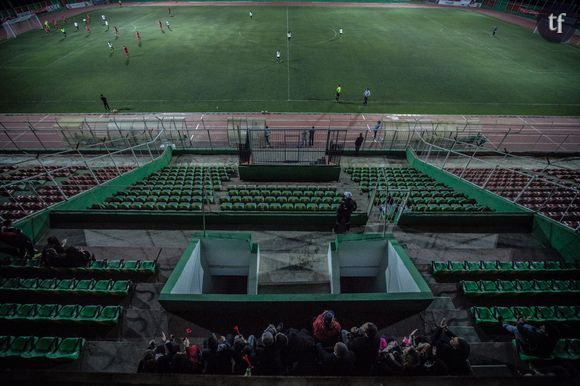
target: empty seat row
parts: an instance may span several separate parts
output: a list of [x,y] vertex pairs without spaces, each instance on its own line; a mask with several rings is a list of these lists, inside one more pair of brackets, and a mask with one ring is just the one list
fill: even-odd
[[28,260],[9,258],[4,258],[0,260],[0,270],[5,269],[19,270],[29,272],[49,272],[53,271],[74,273],[78,272],[97,273],[110,273],[143,274],[151,274],[155,273],[157,265],[155,261],[129,260],[119,259],[121,260],[113,260],[103,259],[94,261],[87,267],[55,267],[47,266],[39,260],[28,259]]
[[63,323],[102,324],[118,324],[122,310],[121,306],[111,306],[89,305],[84,306],[78,305],[37,304],[1,303],[0,306],[0,321],[21,322]]
[[527,320],[537,323],[573,323],[580,322],[580,306],[517,306],[477,307],[470,307],[471,312],[474,316],[476,324],[485,325],[493,325],[499,323],[498,318],[503,318],[504,322],[516,322],[519,314]]
[[131,287],[131,280],[99,280],[89,279],[85,280],[67,279],[17,278],[0,278],[0,294],[24,294],[29,293],[33,294],[62,295],[83,295],[116,296],[124,296],[128,294]]
[[288,203],[281,204],[281,203],[226,203],[228,202],[220,204],[220,210],[225,211],[280,211],[315,212],[335,212],[338,208],[339,204],[333,204],[331,205],[322,203],[320,204],[308,203],[310,204],[298,203],[294,204]]
[[478,281],[460,281],[460,287],[466,296],[508,296],[512,295],[517,296],[544,295],[576,295],[580,294],[580,282],[576,280],[498,280],[494,281],[488,280],[480,280]]
[[80,357],[81,351],[85,343],[85,339],[81,338],[38,337],[34,336],[0,336],[0,359],[38,360],[59,361],[72,361],[76,360]]
[[228,189],[228,195],[233,196],[260,196],[264,197],[268,196],[303,197],[342,197],[344,193],[330,190],[323,191],[323,190],[275,190],[264,189],[262,190],[253,189],[249,190],[245,189]]
[[253,190],[261,191],[265,190],[286,191],[322,191],[324,192],[329,191],[333,192],[337,190],[335,186],[309,185],[233,185],[228,188],[228,190],[244,190],[248,191]]
[[94,209],[117,210],[163,210],[173,211],[171,210],[180,211],[199,211],[202,207],[201,203],[169,202],[161,202],[155,203],[151,202],[141,203],[137,202],[131,203],[106,202],[104,203],[98,203],[94,204],[89,208]]
[[507,275],[516,274],[536,274],[555,273],[559,274],[564,273],[575,273],[580,271],[576,266],[558,261],[495,261],[491,260],[489,261],[432,261],[432,270],[433,274],[442,276],[449,275],[453,275],[457,276],[464,275],[497,274]]
[[[178,195],[144,196],[115,196],[106,200],[106,202],[131,203],[152,203],[171,202],[194,203],[201,203],[204,199],[204,195],[182,195],[176,194]],[[213,201],[213,194],[206,194],[205,197],[205,202],[209,202]]]
[[447,204],[431,204],[427,205],[421,204],[419,205],[412,206],[412,211],[415,212],[489,212],[493,210],[489,208],[484,206],[479,205],[467,204],[455,204],[451,205]]
[[322,203],[331,205],[340,203],[342,199],[341,197],[320,197],[316,196],[312,197],[305,196],[301,197],[291,196],[290,197],[284,196],[265,196],[267,197],[259,196],[225,196],[220,199],[220,203],[236,203],[240,202],[245,203],[278,203],[282,204],[289,203],[293,204],[300,203],[307,204],[311,203],[318,204]]
[[137,187],[132,187],[125,191],[117,192],[114,196],[123,197],[121,196],[127,197],[131,196],[135,198],[145,196],[143,197],[176,196],[194,196],[213,195],[213,189],[206,189],[204,193],[203,187],[193,188],[190,189],[186,187],[153,189]]

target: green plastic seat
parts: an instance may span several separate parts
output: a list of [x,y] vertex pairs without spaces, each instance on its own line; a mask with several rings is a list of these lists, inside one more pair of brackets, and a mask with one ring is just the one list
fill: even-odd
[[570,280],[553,280],[553,288],[554,292],[573,292],[574,290],[574,286],[573,284],[574,282]]
[[481,293],[480,284],[479,286],[480,283],[476,281],[462,281],[460,284],[463,291],[466,295],[478,295]]
[[47,358],[47,356],[55,351],[60,343],[60,339],[57,337],[39,337],[36,341],[34,346],[30,350],[25,352],[21,354],[21,357],[25,359],[42,359]]
[[516,287],[518,292],[523,292],[525,293],[534,292],[535,290],[533,281],[523,280],[517,280],[516,283]]
[[113,280],[110,279],[106,280],[102,280],[96,281],[91,291],[93,294],[98,295],[106,295],[109,291],[112,285],[112,281]]
[[79,312],[77,319],[78,321],[83,322],[91,322],[95,320],[101,311],[102,307],[98,305],[86,305],[88,306],[83,306]]
[[558,270],[562,269],[562,266],[560,261],[546,261],[545,264],[545,269],[550,270]]
[[496,282],[494,281],[487,280],[483,280],[480,282],[481,288],[483,293],[488,294],[497,294],[499,291],[499,289]]
[[237,211],[243,211],[245,208],[245,204],[240,202],[233,203],[232,210]]
[[560,339],[557,343],[554,349],[553,353],[554,357],[562,360],[573,361],[577,361],[580,357],[580,339]]
[[13,315],[18,307],[18,305],[13,303],[2,303],[4,304],[0,304],[0,318],[7,318]]
[[260,203],[257,205],[257,209],[260,211],[268,211],[269,207],[269,204],[265,203]]
[[504,322],[513,322],[516,320],[515,315],[512,309],[509,307],[497,306],[499,307],[493,307],[493,312],[496,318],[497,319],[503,316]]
[[70,361],[77,360],[80,356],[82,348],[85,342],[84,338],[66,338],[62,339],[58,347],[54,352],[47,354],[47,358],[52,360],[61,361]]
[[572,322],[576,322],[580,321],[580,317],[579,308],[578,306],[556,306],[557,314],[559,319],[563,321]]
[[497,282],[497,286],[499,290],[502,294],[510,293],[514,293],[518,292],[518,288],[516,286],[516,282],[509,280],[498,280]]
[[550,280],[535,280],[534,283],[534,291],[538,293],[544,293],[544,294],[553,292],[553,282]]
[[121,260],[116,259],[114,260],[108,260],[106,270],[109,271],[120,271],[123,267],[123,261]]
[[13,358],[19,358],[25,353],[33,349],[38,338],[31,336],[19,336],[15,337],[10,346],[6,351],[0,353],[0,357],[8,359]]
[[332,211],[332,209],[330,205],[325,203],[322,203],[318,205],[319,211],[323,212],[327,212]]
[[276,197],[272,196],[267,196],[264,198],[264,202],[268,204],[271,204],[276,202]]
[[231,203],[224,203],[220,204],[220,210],[225,211],[229,211],[233,210],[233,207]]
[[119,280],[115,282],[114,282],[111,288],[108,292],[109,293],[115,295],[127,295],[131,286],[131,281],[127,280]]
[[486,273],[497,272],[498,270],[497,261],[482,261],[481,264],[481,268],[484,273]]
[[242,196],[241,201],[241,202],[246,204],[252,202],[253,202],[253,196],[249,196],[249,195],[247,196]]
[[294,210],[297,211],[306,211],[306,204],[302,203],[298,203],[294,205]]
[[55,316],[55,320],[60,321],[75,321],[78,316],[80,310],[80,306],[78,305],[63,305],[58,311],[57,315]]
[[114,324],[118,323],[120,316],[121,310],[121,306],[107,306],[102,308],[99,314],[95,320],[97,322],[107,324]]
[[288,202],[288,198],[284,196],[280,196],[276,197],[276,203],[283,204],[287,203]]
[[466,271],[465,262],[459,261],[449,261],[449,267],[450,273],[465,273]]
[[73,279],[63,279],[59,281],[57,285],[56,290],[61,291],[67,291],[71,290],[75,287],[76,283],[77,282]]
[[530,318],[530,319],[534,319],[535,318],[536,310],[534,307],[520,306],[512,306],[511,309],[514,319],[513,321],[516,321],[519,315],[525,319]]
[[17,320],[26,319],[33,319],[35,316],[37,312],[37,305],[35,304],[20,304],[17,308],[13,315],[8,318]]
[[88,292],[92,290],[95,284],[95,280],[93,279],[86,279],[84,280],[79,280],[76,284],[73,291],[77,293],[84,293]]
[[498,269],[503,272],[509,272],[513,271],[513,262],[509,261],[508,262],[502,261],[498,261],[500,262],[497,262]]
[[436,261],[432,261],[432,273],[435,275],[445,274],[449,273],[449,271],[448,262]]
[[311,203],[306,205],[306,210],[309,211],[318,211],[318,205],[314,203]]
[[293,196],[288,198],[288,203],[291,204],[295,204],[299,202],[299,197],[298,197]]
[[530,262],[526,261],[519,261],[513,263],[513,270],[516,271],[530,271]]
[[269,204],[269,210],[272,211],[280,211],[281,209],[281,204],[279,203],[271,203],[273,204]]
[[536,321],[541,322],[555,322],[559,320],[557,312],[555,306],[536,306],[535,308],[536,312],[535,313],[535,317]]
[[35,320],[52,320],[58,313],[60,306],[56,304],[46,304],[42,305],[39,305],[36,315]]
[[497,323],[497,320],[491,309],[487,307],[471,307],[471,312],[474,316],[476,324],[493,324]]
[[465,272],[471,274],[478,274],[482,273],[481,265],[481,261],[466,261],[465,264]]
[[530,270],[537,272],[545,271],[546,270],[546,266],[544,261],[537,261],[533,262],[530,262]]
[[245,204],[244,209],[248,211],[253,211],[257,210],[257,204],[253,202],[250,202]]
[[260,196],[254,196],[254,202],[257,204],[264,203],[264,197]]
[[294,205],[289,203],[284,203],[281,208],[283,209],[281,210],[288,211],[293,211],[294,209]]
[[157,265],[155,261],[140,261],[139,268],[139,272],[155,273]]

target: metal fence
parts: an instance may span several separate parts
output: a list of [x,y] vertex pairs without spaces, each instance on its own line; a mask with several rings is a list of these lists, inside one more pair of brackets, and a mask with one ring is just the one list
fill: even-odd
[[[132,144],[126,139],[117,139],[102,142],[97,145],[90,146],[82,151],[77,148],[46,155],[32,156],[22,155],[9,164],[5,164],[0,177],[0,219],[18,220],[29,216],[38,211],[67,200],[76,195],[139,167],[161,156],[166,145],[161,132],[152,139],[140,144]],[[99,153],[88,151],[94,148],[99,148]]]
[[[355,150],[355,140],[362,134],[363,140],[360,150],[401,150],[418,145],[414,131],[429,133],[433,140],[445,139],[466,142],[479,142],[484,139],[486,149],[515,152],[555,152],[559,153],[580,152],[580,118],[541,118],[466,116],[445,116],[334,114],[193,114],[155,114],[135,115],[127,114],[106,116],[94,115],[62,115],[0,116],[0,151],[14,150],[18,151],[57,150],[95,146],[107,141],[122,140],[114,143],[116,149],[149,141],[162,132],[161,139],[172,144],[178,149],[236,149],[246,140],[239,135],[246,130],[262,131],[267,124],[274,138],[285,134],[277,132],[287,130],[304,131],[313,127],[318,132],[329,130],[345,130],[344,149]],[[296,144],[301,140],[295,138]]]
[[[496,194],[514,203],[530,209],[535,212],[549,217],[563,224],[576,230],[580,229],[580,191],[577,185],[571,182],[567,184],[558,179],[551,178],[548,173],[552,170],[559,170],[566,169],[566,165],[540,159],[515,155],[508,152],[501,152],[493,151],[486,145],[485,141],[464,142],[456,139],[442,138],[435,138],[429,133],[417,131],[415,136],[420,140],[413,150],[419,159],[438,168],[452,173],[469,183],[491,191]],[[485,153],[487,157],[478,157],[481,153]]]

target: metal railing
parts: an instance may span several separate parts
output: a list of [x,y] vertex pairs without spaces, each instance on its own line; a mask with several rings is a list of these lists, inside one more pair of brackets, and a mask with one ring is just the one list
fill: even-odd
[[[0,189],[2,208],[0,212],[0,220],[9,219],[18,220],[28,217],[37,211],[68,200],[77,195],[136,168],[140,167],[162,155],[165,147],[169,145],[160,131],[153,139],[137,145],[131,144],[126,138],[104,141],[84,149],[77,148],[43,156],[33,157],[26,157],[11,164],[18,167],[0,175],[1,184]],[[101,151],[95,154],[93,147],[98,147]],[[121,146],[120,142],[125,144],[124,148],[116,149]],[[17,173],[15,177],[11,171]],[[21,171],[28,171],[24,175]]]
[[[363,135],[361,150],[403,150],[410,146],[418,145],[414,131],[429,132],[435,138],[459,139],[465,142],[478,141],[477,134],[484,135],[486,149],[500,151],[506,149],[511,152],[555,152],[559,153],[580,151],[580,120],[575,118],[542,118],[463,116],[430,116],[339,114],[252,114],[248,113],[222,114],[191,114],[124,114],[104,116],[98,115],[62,115],[0,116],[0,151],[13,150],[20,151],[55,150],[88,146],[121,138],[133,144],[143,143],[154,138],[162,132],[163,139],[174,144],[177,149],[204,149],[237,148],[240,141],[236,133],[248,129],[262,131],[267,124],[274,135],[280,130],[308,130],[313,126],[318,131],[331,129],[348,131],[344,140],[344,149],[354,150],[357,137]],[[119,142],[120,147],[127,145]]]
[[[578,186],[568,185],[544,175],[547,170],[561,167],[541,160],[517,156],[506,152],[498,152],[487,147],[484,142],[478,143],[471,143],[445,138],[433,138],[430,133],[417,131],[414,135],[420,140],[417,146],[411,147],[419,159],[431,165],[454,174],[469,183],[488,190],[514,203],[540,214],[545,215],[574,229],[579,229],[580,225],[575,225],[577,220],[571,221],[567,220],[568,215],[580,213],[580,191]],[[534,162],[537,167],[531,170],[509,165],[521,165],[530,166],[530,162]],[[477,157],[483,152],[494,155],[494,159],[490,160]],[[495,178],[499,179],[502,184],[491,188]],[[475,177],[469,178],[472,172],[481,173]],[[527,202],[526,198],[534,198],[532,202]]]

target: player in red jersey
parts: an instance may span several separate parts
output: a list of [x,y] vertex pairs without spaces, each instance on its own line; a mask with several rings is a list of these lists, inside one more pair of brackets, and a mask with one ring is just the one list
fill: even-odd
[[163,29],[163,24],[161,20],[159,20],[159,26],[162,31]]
[[141,36],[139,31],[136,31],[136,38],[139,42],[141,40]]
[[123,50],[124,52],[127,57],[129,56],[128,48],[125,46],[124,45]]

